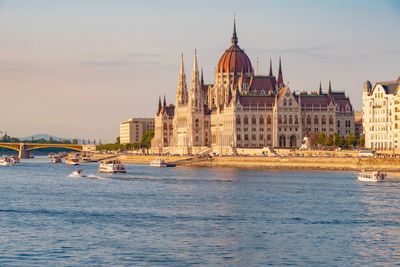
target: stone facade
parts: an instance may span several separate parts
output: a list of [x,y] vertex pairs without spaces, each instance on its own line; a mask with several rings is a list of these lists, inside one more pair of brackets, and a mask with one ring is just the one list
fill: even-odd
[[362,101],[363,131],[365,135],[365,147],[376,150],[385,150],[400,149],[400,76],[396,81],[377,82],[373,88],[369,81],[365,81]]
[[202,72],[199,76],[197,55],[195,51],[189,90],[187,88],[183,57],[182,55],[176,94],[175,105],[167,106],[164,98],[164,105],[159,100],[159,105],[155,120],[156,126],[155,136],[152,142],[152,151],[156,153],[187,154],[205,153],[212,152],[219,154],[236,154],[239,148],[260,148],[268,146],[273,147],[295,148],[301,146],[303,137],[313,132],[324,132],[328,135],[333,134],[347,135],[354,132],[354,113],[350,101],[343,92],[333,92],[331,82],[327,93],[323,93],[320,85],[319,91],[308,93],[294,93],[284,82],[281,60],[279,60],[278,78],[273,73],[271,60],[268,75],[255,75],[250,59],[238,45],[235,23],[230,46],[221,57],[216,68],[214,76],[214,84],[205,84]]

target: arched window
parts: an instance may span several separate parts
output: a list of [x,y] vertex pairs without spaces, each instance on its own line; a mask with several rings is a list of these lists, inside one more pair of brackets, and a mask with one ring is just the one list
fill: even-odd
[[271,118],[269,114],[267,118],[267,123],[268,125],[271,124]]
[[256,117],[254,116],[252,116],[252,124],[256,124]]
[[283,124],[287,124],[287,117],[288,116],[284,115]]
[[314,120],[314,124],[319,124],[319,120],[317,115],[315,115]]
[[292,99],[289,99],[289,106],[292,106]]
[[326,123],[326,119],[324,115],[323,114],[321,121],[321,122],[324,126]]
[[167,126],[168,127],[166,122],[165,124],[164,122],[164,130],[167,130]]
[[260,125],[263,125],[264,124],[264,120],[263,116],[260,116],[259,121]]
[[330,115],[329,120],[329,125],[333,125],[333,119],[332,115]]
[[281,124],[282,124],[282,117],[280,114],[278,117],[278,123]]
[[198,128],[199,126],[199,119],[196,119],[195,122],[195,127]]
[[298,117],[299,116],[295,115],[295,122],[293,123],[298,124]]
[[340,120],[338,120],[337,123],[337,127],[340,127]]
[[248,118],[246,114],[244,117],[244,124],[247,125],[248,123]]
[[311,118],[309,114],[307,117],[307,125],[311,125]]
[[293,124],[292,114],[291,116],[290,114],[289,119],[289,124]]
[[285,98],[283,101],[283,106],[287,106],[287,100]]
[[238,115],[236,119],[236,122],[237,124],[241,124],[241,117]]

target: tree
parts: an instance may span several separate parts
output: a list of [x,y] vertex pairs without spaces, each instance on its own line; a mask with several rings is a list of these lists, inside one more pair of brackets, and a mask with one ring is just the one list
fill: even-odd
[[116,140],[116,144],[120,144],[120,137],[117,137]]
[[74,144],[78,144],[78,140],[77,139],[73,139],[72,142]]
[[308,138],[308,142],[309,140],[310,147],[315,147],[317,143],[317,133],[313,132],[309,133]]
[[317,143],[322,146],[325,146],[326,144],[326,136],[325,132],[320,132],[317,138]]
[[151,140],[153,139],[154,135],[154,130],[149,130],[151,131],[146,131],[143,135],[140,141],[140,146],[143,148],[147,148],[147,149],[151,147]]
[[356,137],[354,133],[349,133],[347,136],[346,141],[346,145],[349,147],[353,147],[355,145],[356,141]]

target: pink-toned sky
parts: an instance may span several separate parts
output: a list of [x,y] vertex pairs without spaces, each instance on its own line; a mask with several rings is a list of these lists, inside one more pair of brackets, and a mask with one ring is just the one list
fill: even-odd
[[173,101],[176,88],[180,54],[184,52],[186,63],[186,74],[189,82],[194,48],[198,51],[199,65],[204,68],[206,82],[213,82],[213,72],[219,58],[230,43],[233,12],[237,12],[237,25],[239,44],[246,51],[256,69],[256,58],[259,58],[259,73],[267,73],[269,59],[272,58],[276,72],[278,57],[282,57],[285,80],[294,91],[317,90],[320,80],[325,91],[330,78],[334,90],[345,90],[357,110],[361,107],[360,98],[364,81],[369,78],[372,82],[395,79],[400,75],[400,5],[398,1],[344,1],[294,1],[213,1],[209,0],[199,1],[136,1],[120,0],[112,1],[38,0],[34,1],[0,0],[0,131],[6,131],[13,136],[26,136],[37,133],[46,133],[66,137],[92,138],[114,141],[119,133],[119,123],[128,118],[154,115],[159,95],[166,94],[168,102]]

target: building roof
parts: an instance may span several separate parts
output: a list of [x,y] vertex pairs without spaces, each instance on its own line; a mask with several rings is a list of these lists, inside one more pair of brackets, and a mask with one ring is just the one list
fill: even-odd
[[394,81],[378,82],[377,84],[381,85],[384,89],[387,95],[388,94],[396,94],[398,89],[400,88],[400,77],[398,80]]
[[249,58],[246,54],[243,49],[238,46],[238,40],[236,32],[236,25],[234,21],[234,28],[232,37],[231,41],[231,45],[224,53],[221,57],[218,63],[217,68],[217,73],[237,73],[242,72],[249,73],[253,73],[253,70],[251,62]]
[[251,92],[260,93],[263,91],[266,93],[271,92],[275,92],[276,84],[276,80],[274,76],[251,76],[248,82],[249,82],[249,91]]
[[241,96],[239,97],[239,101],[242,106],[253,106],[253,107],[257,106],[257,105],[261,107],[263,106],[272,107],[274,104],[275,100],[275,96],[273,95],[271,96]]

